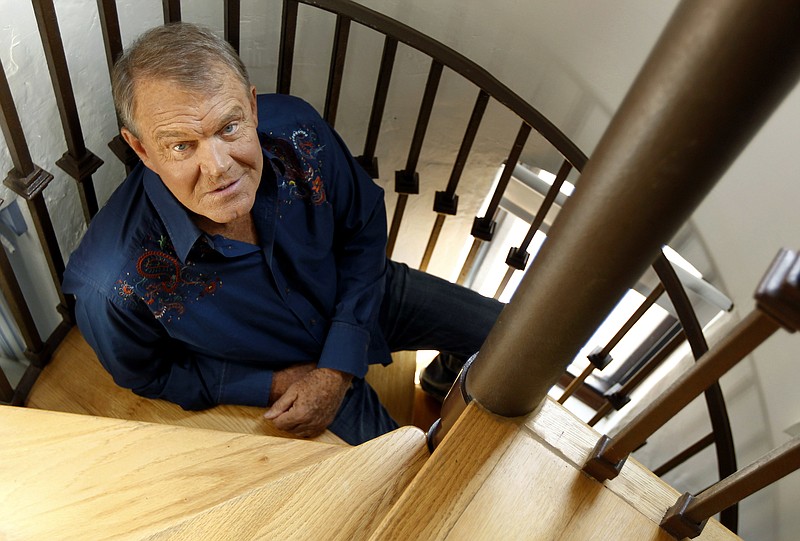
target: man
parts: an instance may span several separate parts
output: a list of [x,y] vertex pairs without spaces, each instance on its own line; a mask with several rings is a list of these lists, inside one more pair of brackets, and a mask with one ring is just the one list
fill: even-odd
[[386,220],[382,190],[358,166],[341,140],[309,105],[296,98],[279,95],[257,96],[240,59],[229,45],[209,31],[186,23],[149,30],[118,59],[112,78],[114,99],[123,127],[120,132],[142,161],[97,214],[77,251],[71,256],[65,277],[64,292],[75,294],[78,326],[118,384],[146,397],[167,399],[191,410],[226,403],[269,407],[264,416],[280,428],[310,438],[328,428],[349,443],[358,444],[397,427],[364,379],[369,363],[390,363],[390,350],[437,349],[465,357],[478,349],[502,306],[465,289],[385,260]]

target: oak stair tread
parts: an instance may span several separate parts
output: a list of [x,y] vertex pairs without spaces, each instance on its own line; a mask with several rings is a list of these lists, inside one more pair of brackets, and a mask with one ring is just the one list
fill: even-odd
[[[591,540],[670,541],[675,539],[658,526],[663,515],[679,496],[677,492],[630,457],[618,478],[600,484],[579,469],[599,438],[597,433],[554,401],[547,399],[539,410],[526,417],[507,419],[491,414],[474,402],[470,404],[403,495],[374,533],[370,540],[403,540],[410,539],[443,540]],[[705,541],[731,541],[741,539],[712,518],[697,539]]]
[[406,427],[356,447],[89,416],[2,406],[0,412],[0,539],[263,539],[359,539],[367,537],[420,468],[428,456],[424,435],[419,429]]

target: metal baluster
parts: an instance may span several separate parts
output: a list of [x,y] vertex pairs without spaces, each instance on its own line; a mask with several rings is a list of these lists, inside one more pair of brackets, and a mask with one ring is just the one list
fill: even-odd
[[224,0],[224,35],[225,39],[234,49],[238,55],[240,46],[240,0]]
[[502,172],[497,186],[484,216],[474,218],[471,234],[475,238],[457,279],[458,284],[463,285],[474,266],[479,249],[483,242],[491,242],[496,225],[495,221],[501,200],[509,183],[531,130],[530,126],[523,122],[519,130]]
[[457,215],[458,197],[455,193],[482,119],[490,97],[485,91],[481,90],[476,101],[451,174],[446,190],[436,192],[433,210],[438,213],[429,238],[419,269],[423,271],[427,270],[431,258],[444,222],[447,215]]
[[[61,290],[61,284],[65,267],[55,233],[43,196],[43,191],[54,177],[33,163],[3,67],[0,61],[0,125],[9,150],[14,167],[3,182],[26,201],[52,277],[60,302],[59,310],[65,318],[70,319],[74,306],[74,299],[65,297]],[[26,344],[31,351],[41,350],[40,338],[34,326],[27,331]],[[29,316],[21,295],[18,300],[21,326],[29,326],[25,321]],[[10,292],[16,289],[8,276]]]
[[610,388],[604,395],[607,401],[603,406],[598,409],[595,415],[587,424],[593,426],[609,413],[611,409],[620,410],[630,401],[630,393],[637,387],[659,366],[670,356],[685,339],[685,335],[681,332],[676,334],[643,366],[629,379],[622,385],[616,385]]
[[91,175],[102,165],[103,161],[86,148],[81,127],[67,64],[54,7],[52,0],[32,0],[34,10],[60,115],[68,150],[56,163],[63,170],[75,179],[77,183],[85,219],[87,224],[98,210],[98,205]]
[[13,400],[14,391],[9,382],[4,372],[0,368],[0,403],[9,403]]
[[661,527],[679,539],[696,537],[700,535],[708,519],[717,513],[729,507],[800,468],[800,438],[795,438],[778,448],[768,453],[757,461],[708,488],[696,496],[687,493],[683,494],[667,512],[661,523]]
[[660,466],[652,470],[654,475],[661,477],[676,467],[682,464],[708,447],[715,443],[715,434],[711,432],[673,457]]
[[370,176],[375,179],[379,178],[378,160],[375,155],[381,125],[393,69],[398,44],[397,40],[387,35],[385,39],[383,52],[367,132],[363,154],[356,159]]
[[163,11],[164,17],[164,23],[167,24],[181,21],[181,5],[180,0],[162,0]]
[[298,2],[295,0],[284,0],[282,14],[277,86],[276,87],[278,93],[286,94],[290,94],[295,41],[296,37],[298,10]]
[[[123,52],[116,0],[97,0],[98,10],[104,41],[109,74],[111,74],[115,61]],[[113,153],[125,166],[128,174],[139,159],[119,133],[107,144]]]
[[350,24],[351,20],[339,14],[337,17],[333,48],[332,47],[331,61],[324,110],[324,117],[329,124],[333,127],[335,123],[338,107],[349,35]]
[[391,256],[395,245],[409,195],[419,193],[419,176],[416,169],[429,122],[438,88],[443,70],[443,65],[436,60],[432,60],[409,152],[405,169],[395,172],[395,190],[398,196],[388,237],[387,248],[387,255]]
[[610,354],[611,351],[658,299],[664,292],[664,288],[663,284],[659,283],[620,329],[603,348],[598,348],[587,356],[590,363],[579,376],[574,379],[564,391],[558,401],[561,405],[565,402],[595,369],[602,370],[613,360]]
[[536,232],[540,229],[562,186],[572,169],[571,164],[565,160],[559,170],[553,183],[547,193],[527,233],[520,246],[511,248],[507,257],[506,263],[509,267],[496,290],[494,298],[499,299],[510,281],[511,278],[516,270],[523,270],[526,268],[530,255],[527,250]]
[[43,342],[34,323],[33,319],[8,258],[4,247],[0,247],[0,288],[6,300],[12,315],[20,331],[21,336],[26,346],[25,356],[36,364],[41,364],[41,354],[44,348]]

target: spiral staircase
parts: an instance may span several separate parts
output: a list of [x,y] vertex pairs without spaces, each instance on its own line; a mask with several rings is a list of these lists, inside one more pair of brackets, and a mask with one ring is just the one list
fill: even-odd
[[[680,277],[661,250],[795,81],[800,70],[799,10],[792,2],[774,0],[764,5],[685,1],[678,9],[590,160],[551,122],[484,69],[444,45],[396,21],[348,0],[283,0],[275,89],[292,92],[299,9],[320,9],[336,17],[323,116],[336,125],[352,27],[367,28],[383,37],[383,46],[359,161],[374,178],[386,184],[377,144],[395,71],[398,47],[412,49],[430,60],[404,168],[396,170],[388,254],[402,241],[404,219],[420,187],[427,132],[445,69],[473,86],[476,97],[444,190],[435,192],[433,222],[419,268],[427,269],[436,250],[448,243],[446,223],[458,215],[464,168],[489,105],[503,107],[515,136],[498,179],[472,223],[470,247],[457,275],[463,284],[481,263],[481,250],[493,242],[503,196],[530,138],[558,157],[559,167],[521,243],[509,250],[507,276],[529,269],[478,357],[466,367],[442,407],[440,418],[426,433],[410,425],[357,447],[348,447],[330,433],[312,441],[291,439],[261,419],[258,409],[225,405],[195,414],[163,402],[143,399],[114,386],[71,323],[72,300],[60,292],[64,263],[43,192],[54,176],[33,162],[5,74],[0,80],[0,126],[14,166],[5,182],[27,206],[57,297],[61,322],[43,338],[5,250],[0,250],[0,285],[24,345],[29,368],[15,385],[0,373],[0,505],[0,538],[9,539],[614,539],[736,539],[738,501],[800,467],[800,444],[797,439],[739,470],[718,377],[774,333],[800,327],[800,264],[795,252],[780,252],[756,292],[758,307],[724,338],[709,347]],[[629,387],[602,394],[584,382],[591,373],[605,368],[613,342],[593,354],[582,375],[565,369],[624,292],[652,268],[658,278],[639,309],[619,331],[622,337],[662,294],[670,298],[680,332],[643,357]],[[670,468],[714,444],[721,481],[700,492],[682,494],[629,456],[681,408],[704,393],[713,430],[702,442],[688,442]],[[75,179],[87,223],[99,208],[92,177],[104,166],[84,140],[69,69],[52,0],[32,0],[68,150],[55,164]],[[685,340],[698,361],[614,435],[601,434],[559,403],[572,396],[593,407],[598,419],[626,404],[624,398]],[[413,418],[413,359],[401,353],[390,374],[371,375],[382,396],[405,421]],[[123,45],[115,0],[97,0],[109,68]],[[225,0],[224,33],[234,48],[240,49],[240,2]],[[163,0],[164,22],[181,20],[181,1]],[[118,137],[108,144],[128,168],[136,159]],[[575,180],[576,191],[563,206],[556,199],[568,177]],[[529,253],[535,232],[546,230],[548,240],[533,259]],[[749,55],[720,51],[733,35]],[[553,388],[564,400],[547,398]],[[547,218],[556,205],[558,218]]]

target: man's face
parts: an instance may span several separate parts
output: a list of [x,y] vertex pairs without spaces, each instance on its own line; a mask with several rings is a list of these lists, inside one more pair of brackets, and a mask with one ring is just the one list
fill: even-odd
[[134,114],[139,138],[123,128],[122,134],[147,167],[157,173],[171,193],[189,210],[199,216],[201,222],[206,218],[218,224],[230,224],[247,217],[253,205],[263,166],[263,158],[256,130],[257,123],[255,86],[248,92],[237,78],[227,72],[220,90],[207,95],[188,91],[169,81],[147,80],[136,82],[136,102]]

